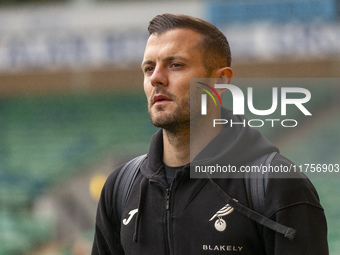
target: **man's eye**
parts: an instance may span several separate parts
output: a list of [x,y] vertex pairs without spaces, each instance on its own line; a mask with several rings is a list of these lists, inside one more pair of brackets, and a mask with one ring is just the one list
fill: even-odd
[[171,66],[172,67],[176,68],[184,66],[180,63],[172,63]]
[[154,69],[154,67],[150,66],[146,67],[145,66],[144,71],[145,73],[152,72]]

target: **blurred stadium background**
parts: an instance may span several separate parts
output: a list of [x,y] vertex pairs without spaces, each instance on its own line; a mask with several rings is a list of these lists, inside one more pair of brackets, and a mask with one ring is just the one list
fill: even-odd
[[[147,37],[146,28],[149,20],[156,15],[166,12],[190,14],[212,22],[225,32],[230,42],[233,55],[233,67],[236,78],[309,78],[305,83],[295,85],[308,88],[310,78],[340,78],[340,43],[339,0],[280,0],[173,1],[35,0],[0,0],[0,255],[15,255],[20,254],[47,255],[90,254],[92,242],[97,201],[103,182],[114,167],[128,159],[147,150],[150,136],[156,129],[150,125],[142,89],[142,74],[139,67]],[[264,133],[281,148],[281,152],[298,164],[309,163],[340,163],[340,116],[338,79],[334,79],[333,86],[311,85],[312,99],[309,106],[314,117],[299,119],[299,127],[291,129],[263,129]],[[331,255],[340,254],[340,180],[336,178],[316,178],[311,180],[317,188],[328,219],[329,229],[329,240]],[[268,88],[259,86],[254,101],[270,104],[270,97],[266,95]]]

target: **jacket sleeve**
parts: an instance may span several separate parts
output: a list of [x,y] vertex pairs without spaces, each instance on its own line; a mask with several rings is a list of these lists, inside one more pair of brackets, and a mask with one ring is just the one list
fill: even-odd
[[[281,178],[269,179],[266,194],[267,217],[286,226],[296,229],[297,231],[295,238],[290,240],[282,235],[274,232],[268,229],[264,229],[263,234],[267,254],[282,255],[290,254],[291,255],[329,255],[327,236],[327,225],[326,218],[317,193],[316,189],[307,177],[302,175],[296,175],[297,178]],[[289,165],[294,163],[280,155],[272,162],[277,165]]]
[[119,171],[121,167],[120,167],[111,174],[108,178],[102,190],[100,199],[98,204],[97,211],[95,227],[95,232],[93,245],[92,250],[92,255],[123,255],[124,252],[121,246],[119,228],[114,220],[113,213],[113,188],[115,180]]
[[313,255],[329,255],[327,239],[327,226],[324,213],[322,209],[309,204],[301,204],[299,205],[294,205],[279,211],[272,217],[273,220],[297,230],[297,234],[293,240],[291,240],[278,233],[273,233],[273,231],[266,229],[264,231],[264,237],[267,254],[280,255],[306,255],[304,254]]

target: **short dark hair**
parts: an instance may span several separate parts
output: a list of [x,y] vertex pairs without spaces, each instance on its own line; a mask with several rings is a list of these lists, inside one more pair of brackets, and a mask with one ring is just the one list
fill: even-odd
[[165,13],[167,14],[158,15],[151,20],[148,27],[149,35],[155,34],[159,35],[170,30],[178,28],[184,28],[192,30],[202,35],[202,40],[199,45],[203,50],[202,56],[203,64],[208,73],[210,73],[215,69],[225,67],[230,67],[231,63],[231,56],[230,47],[228,41],[226,37],[217,27],[210,23],[198,18],[192,17],[187,15],[177,14],[173,14]]

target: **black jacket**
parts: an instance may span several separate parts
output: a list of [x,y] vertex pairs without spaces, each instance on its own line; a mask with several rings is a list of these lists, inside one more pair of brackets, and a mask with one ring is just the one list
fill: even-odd
[[[113,185],[121,166],[110,175],[103,189],[97,212],[95,235],[92,254],[133,254],[144,255],[225,254],[258,254],[292,255],[296,254],[313,255],[328,255],[327,232],[327,225],[323,209],[320,204],[316,190],[307,178],[277,178],[269,179],[266,192],[265,209],[265,216],[284,225],[298,230],[295,238],[291,240],[272,230],[264,228],[263,232],[259,231],[258,224],[233,208],[220,196],[208,179],[190,179],[189,164],[178,172],[170,188],[166,181],[162,159],[163,139],[161,129],[152,138],[147,160],[142,164],[140,173],[137,177],[126,206],[123,212],[122,218],[125,223],[118,226],[113,219]],[[239,125],[232,127],[226,127],[203,151],[197,162],[218,162],[228,164],[240,165],[261,155],[273,151],[278,150],[256,130]],[[246,191],[244,179],[235,178],[214,179],[214,181],[226,193],[240,204],[249,207],[251,203]],[[272,162],[273,166],[289,165],[293,163],[281,155],[277,154]],[[209,147],[221,142],[226,144],[218,154],[209,154]],[[228,110],[223,109],[222,117],[229,118],[242,118],[233,116]]]

